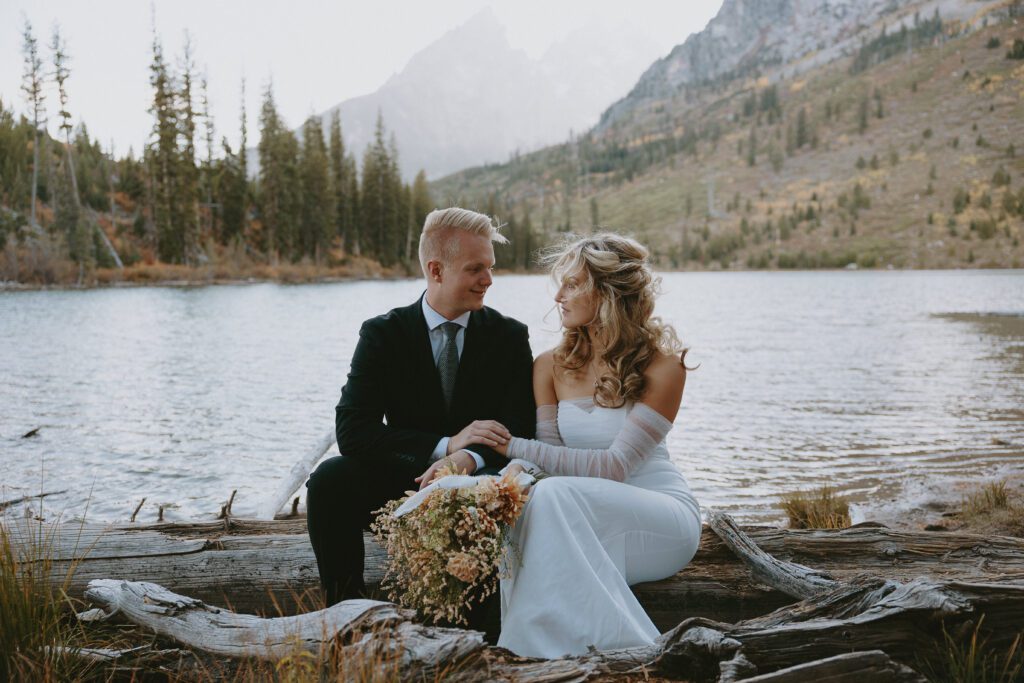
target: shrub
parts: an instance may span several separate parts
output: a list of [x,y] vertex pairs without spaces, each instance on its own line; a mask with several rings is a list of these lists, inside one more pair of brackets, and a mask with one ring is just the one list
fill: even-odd
[[1015,39],[1011,48],[1006,54],[1006,58],[1018,60],[1024,59],[1024,40],[1018,38]]
[[998,36],[993,36],[989,38],[986,44],[986,49],[995,49],[1000,47],[1001,42]]
[[968,192],[962,188],[958,188],[955,193],[952,201],[954,214],[959,214],[963,212],[966,207],[970,202],[970,196]]
[[1011,175],[1000,165],[995,172],[992,179],[993,186],[997,187],[1010,185],[1011,181]]
[[933,132],[931,128],[929,128],[931,127],[927,128],[923,131],[922,135],[924,139],[929,139],[933,136]]
[[815,528],[836,529],[849,527],[851,523],[848,502],[844,499],[837,497],[833,488],[826,485],[815,492],[798,492],[782,499],[781,506],[787,515],[791,529],[811,529]]

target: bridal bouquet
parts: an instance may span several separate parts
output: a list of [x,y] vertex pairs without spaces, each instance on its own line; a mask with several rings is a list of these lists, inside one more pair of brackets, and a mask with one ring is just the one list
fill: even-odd
[[378,512],[372,529],[388,555],[389,563],[382,585],[392,601],[418,611],[435,622],[467,623],[465,615],[472,602],[481,602],[496,590],[500,564],[508,548],[507,535],[523,509],[533,477],[526,473],[475,477],[453,474],[442,468],[441,477],[419,492],[407,492],[407,497],[390,502]]

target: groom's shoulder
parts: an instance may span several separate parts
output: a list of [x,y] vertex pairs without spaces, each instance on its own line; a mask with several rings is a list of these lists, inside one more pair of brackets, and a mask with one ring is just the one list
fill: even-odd
[[415,320],[420,304],[418,302],[411,305],[394,308],[387,312],[367,319],[362,323],[361,334],[374,333],[384,333],[399,329],[410,324],[410,321]]

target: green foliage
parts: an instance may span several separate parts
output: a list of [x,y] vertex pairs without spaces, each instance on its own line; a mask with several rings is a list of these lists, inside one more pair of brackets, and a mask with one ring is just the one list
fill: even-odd
[[997,36],[993,36],[988,39],[986,46],[987,49],[995,49],[1001,47],[1001,39]]
[[327,150],[319,117],[311,115],[303,126],[303,143],[299,161],[299,172],[302,196],[298,241],[299,254],[313,257],[319,262],[324,259],[337,231],[335,212],[338,203],[330,175]]
[[1024,59],[1024,39],[1019,38],[1015,38],[1011,48],[1006,54],[1006,59],[1020,60]]
[[970,194],[962,187],[957,189],[953,196],[952,203],[954,214],[961,214],[970,203]]
[[992,186],[997,187],[1008,186],[1011,182],[1011,175],[1006,171],[1001,164],[994,173],[992,179]]
[[990,219],[978,219],[970,221],[970,229],[972,232],[976,232],[981,239],[986,240],[993,238],[996,233],[997,226],[994,220]]

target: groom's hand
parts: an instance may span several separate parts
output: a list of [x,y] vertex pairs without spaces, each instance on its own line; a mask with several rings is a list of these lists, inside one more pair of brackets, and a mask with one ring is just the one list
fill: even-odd
[[421,490],[431,483],[436,477],[438,471],[449,463],[454,466],[456,473],[463,474],[472,474],[476,468],[476,462],[472,456],[463,449],[444,458],[438,460],[431,464],[424,474],[414,480],[419,484],[419,489]]
[[493,448],[506,445],[512,434],[499,422],[492,420],[477,420],[468,425],[449,440],[448,449],[449,454],[459,451],[473,444],[479,444]]

